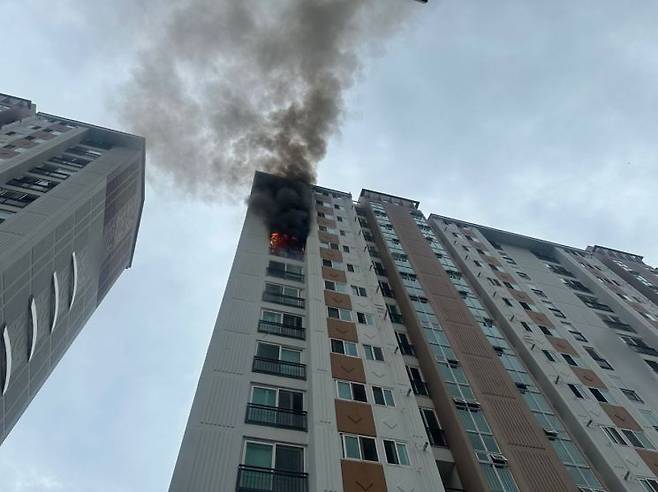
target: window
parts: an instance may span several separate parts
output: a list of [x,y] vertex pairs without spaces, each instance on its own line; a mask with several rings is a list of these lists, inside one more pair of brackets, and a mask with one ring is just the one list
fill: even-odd
[[491,269],[491,270],[496,271],[502,271],[498,266],[490,263],[491,264],[488,264]]
[[[249,466],[258,468],[282,470],[288,472],[296,472],[300,473],[304,471],[304,449],[300,447],[287,445],[278,443],[269,443],[263,442],[250,441],[246,442],[243,460],[243,464]],[[266,483],[273,478],[269,477],[260,479]]]
[[612,403],[612,404],[616,403],[607,389],[590,387],[589,389],[590,393],[594,396],[597,401],[605,403]]
[[84,159],[77,157],[64,155],[52,157],[48,160],[59,164],[67,165],[79,169],[83,168],[91,162],[90,160]]
[[545,264],[546,267],[554,273],[565,276],[569,277],[574,278],[574,276],[570,271],[563,267],[559,265],[551,264]]
[[647,492],[658,492],[658,480],[651,478],[640,478],[639,481]]
[[538,327],[543,334],[547,336],[553,336],[553,334],[550,329],[544,326],[540,325],[538,325]]
[[651,425],[658,433],[658,418],[653,414],[651,410],[646,410],[640,409],[639,411],[643,414],[649,425]]
[[619,432],[614,427],[602,426],[602,429],[604,433],[614,445],[615,444],[626,446],[626,442]]
[[30,170],[31,173],[36,174],[52,177],[64,180],[72,175],[77,171],[70,170],[65,168],[61,166],[58,166],[51,164],[46,163],[31,169]]
[[365,297],[367,296],[366,289],[362,287],[351,285],[352,294],[356,296]]
[[621,392],[631,401],[642,403],[644,403],[644,402],[637,392],[633,390],[625,388],[620,388]]
[[509,299],[504,297],[502,298],[505,304],[510,307],[513,307],[513,305]]
[[303,393],[298,391],[294,391],[278,388],[257,386],[253,385],[250,402],[257,405],[261,405],[299,412],[303,412]]
[[322,262],[323,266],[330,268],[337,269],[342,269],[343,267],[343,263],[338,261],[333,260],[323,259]]
[[366,360],[372,360],[383,361],[384,359],[382,348],[378,347],[364,344],[363,346]]
[[13,206],[23,208],[39,197],[36,195],[20,192],[3,188],[0,188],[0,204],[4,204]]
[[579,366],[575,359],[570,355],[565,353],[561,353],[562,358],[566,361],[569,365],[577,367]]
[[387,463],[392,464],[406,465],[410,465],[410,463],[406,447],[406,444],[398,442],[391,440],[383,440],[384,447]]
[[357,312],[357,319],[358,323],[368,325],[373,325],[374,323],[374,319],[372,314],[368,313]]
[[297,364],[301,362],[301,350],[289,348],[274,344],[262,342],[258,342],[256,355],[259,357],[270,360],[278,360],[288,362],[297,363]]
[[595,360],[600,367],[609,370],[613,370],[613,368],[606,359],[603,358],[594,348],[590,347],[584,347],[585,351],[591,356],[593,360]]
[[582,333],[578,331],[574,330],[568,330],[574,337],[576,340],[587,343],[588,341]]
[[337,282],[326,280],[324,281],[325,285],[325,289],[333,291],[342,293],[346,293],[347,291],[347,285],[344,283]]
[[359,267],[352,264],[347,263],[347,270],[354,273],[359,272]]
[[651,360],[644,359],[645,363],[647,363],[651,368],[654,372],[658,374],[658,362]]
[[563,312],[556,308],[553,308],[549,307],[548,309],[557,317],[561,318],[566,319],[566,317]]
[[363,384],[351,382],[343,381],[337,381],[337,386],[338,396],[340,399],[364,402],[368,402],[367,398],[365,386]]
[[531,279],[526,273],[519,271],[515,272],[522,278],[527,279],[525,280],[529,280]]
[[302,266],[278,261],[269,261],[266,271],[268,275],[298,281],[303,281],[303,270]]
[[658,356],[658,351],[646,343],[642,338],[634,336],[626,335],[619,335],[622,340],[631,348],[637,352],[647,354],[647,355]]
[[286,313],[269,310],[263,310],[261,316],[261,321],[263,321],[267,324],[278,325],[282,325],[287,327],[296,328],[302,328],[302,317]]
[[325,242],[321,241],[320,243],[321,247],[324,247],[325,249],[338,250],[339,250],[339,246],[337,243],[329,242]]
[[264,301],[286,305],[299,308],[304,308],[304,300],[301,296],[301,290],[297,288],[278,284],[266,283],[263,298]]
[[0,209],[0,223],[5,222],[3,221],[10,217],[16,212],[12,211],[3,209]]
[[532,330],[528,323],[521,321],[520,323],[527,332],[532,332]]
[[481,268],[482,267],[482,263],[476,260],[473,260],[474,265]]
[[575,396],[579,399],[586,399],[586,395],[584,390],[582,386],[575,384],[568,384],[569,389],[570,389]]
[[500,287],[501,285],[501,284],[497,279],[493,278],[487,278],[487,279],[491,285]]
[[53,181],[43,178],[28,175],[17,178],[12,179],[6,183],[13,186],[27,189],[42,192],[46,192],[50,190],[55,187],[58,183],[57,181]]
[[328,318],[338,319],[344,321],[352,321],[352,312],[348,310],[340,308],[328,307]]
[[392,407],[395,406],[393,396],[392,390],[376,386],[372,386],[373,395],[374,403],[380,405],[388,406]]
[[546,294],[541,290],[536,288],[531,288],[532,292],[536,294],[538,296],[543,298],[547,298]]
[[344,458],[368,461],[379,461],[378,456],[375,439],[370,437],[342,434],[341,433],[341,438]]
[[350,249],[349,246],[345,245],[342,246],[343,252],[348,253],[350,253]]
[[338,222],[343,222],[343,217],[339,216],[336,216],[337,223]]
[[548,360],[552,362],[556,362],[556,360],[553,353],[551,351],[547,350],[542,350],[543,353]]
[[347,341],[335,339],[330,339],[332,352],[354,357],[358,357],[357,346],[354,342]]

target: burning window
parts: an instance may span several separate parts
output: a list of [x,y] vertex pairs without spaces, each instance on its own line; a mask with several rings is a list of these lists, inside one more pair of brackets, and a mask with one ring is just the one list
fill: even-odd
[[270,252],[275,255],[280,256],[298,259],[302,259],[304,255],[304,241],[300,240],[297,236],[276,232],[272,232],[270,235]]

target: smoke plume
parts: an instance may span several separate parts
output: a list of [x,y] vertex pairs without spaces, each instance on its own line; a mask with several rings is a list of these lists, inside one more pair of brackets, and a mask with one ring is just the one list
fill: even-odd
[[363,57],[380,49],[381,43],[397,31],[410,13],[422,8],[410,0],[180,0],[161,15],[162,21],[145,26],[144,44],[120,105],[120,111],[133,131],[146,137],[151,163],[175,182],[177,188],[207,198],[216,198],[242,192],[258,169],[304,183],[314,183],[317,163],[325,156],[329,138],[338,132],[344,109],[345,93],[358,75]]

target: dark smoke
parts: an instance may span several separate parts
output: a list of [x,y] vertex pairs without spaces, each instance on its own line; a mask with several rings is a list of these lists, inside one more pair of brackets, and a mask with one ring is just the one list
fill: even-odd
[[[160,16],[164,21],[145,26],[144,45],[120,106],[121,113],[135,132],[146,137],[151,163],[161,171],[158,175],[174,180],[177,189],[210,198],[219,198],[236,192],[242,193],[256,170],[263,170],[302,183],[314,183],[317,163],[326,155],[328,141],[338,130],[344,110],[344,95],[359,72],[363,56],[378,50],[381,44],[401,27],[402,19],[422,8],[410,0],[179,0],[175,2],[162,2],[161,8],[174,4]],[[285,217],[286,224],[299,223],[295,206]],[[261,208],[285,201],[282,195]]]

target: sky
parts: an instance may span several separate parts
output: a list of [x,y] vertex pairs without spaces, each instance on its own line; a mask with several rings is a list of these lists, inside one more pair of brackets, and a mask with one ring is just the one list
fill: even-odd
[[[597,244],[644,255],[648,263],[658,265],[657,229],[658,136],[658,3],[645,0],[519,1],[442,0],[423,5],[409,0],[409,8],[424,9],[414,22],[366,60],[357,84],[350,90],[340,134],[331,139],[326,158],[319,164],[318,184],[357,195],[363,187],[419,200],[424,213],[437,213],[578,247]],[[61,491],[74,492],[161,492],[168,487],[197,382],[245,214],[244,200],[203,202],[157,180],[157,167],[147,159],[147,195],[133,267],[122,275],[0,448],[0,489],[4,492]],[[0,91],[32,99],[42,111],[123,130],[115,108],[145,31],[162,21],[156,1],[40,0],[0,0],[3,16],[3,57]]]

